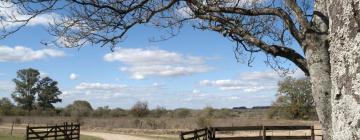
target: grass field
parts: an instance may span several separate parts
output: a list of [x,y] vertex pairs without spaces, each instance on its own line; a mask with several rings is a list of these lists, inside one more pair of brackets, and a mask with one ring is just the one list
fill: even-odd
[[[24,140],[25,130],[17,130],[17,129],[13,131],[13,135],[11,137],[10,133],[11,133],[9,129],[0,129],[0,140]],[[80,138],[82,140],[101,140],[103,139],[91,136],[81,135]]]

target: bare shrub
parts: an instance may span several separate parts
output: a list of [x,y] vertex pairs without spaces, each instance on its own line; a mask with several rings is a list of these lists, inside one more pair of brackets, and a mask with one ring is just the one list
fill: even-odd
[[211,117],[201,116],[197,118],[196,118],[195,122],[198,127],[200,128],[207,127],[212,125],[212,118]]
[[21,124],[21,119],[17,117],[12,121],[16,124]]
[[151,113],[150,113],[152,117],[159,118],[165,115],[166,115],[167,111],[165,107],[162,107],[158,106],[158,107],[151,111]]
[[149,113],[148,104],[147,102],[143,102],[139,101],[135,103],[131,109],[131,113],[133,116],[141,118],[147,116]]

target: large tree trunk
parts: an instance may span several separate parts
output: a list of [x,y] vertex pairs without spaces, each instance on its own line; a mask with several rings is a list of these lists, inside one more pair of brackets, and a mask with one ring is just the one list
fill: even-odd
[[360,7],[360,0],[329,0],[329,6],[328,8],[330,16],[330,53],[332,89],[332,118],[333,140],[360,140]]
[[323,18],[327,16],[326,1],[321,0],[317,0],[315,3],[315,12],[314,17],[312,21],[312,27],[306,31],[304,43],[302,44],[305,49],[305,58],[306,56],[312,87],[312,93],[316,107],[318,117],[322,126],[323,132],[323,136],[325,140],[332,140],[332,132],[331,109],[331,89],[330,66],[330,62],[328,36],[327,34],[328,30],[328,22]]
[[318,117],[322,126],[324,138],[327,140],[331,140],[331,123],[332,125],[331,118],[331,101],[330,103],[331,95],[331,89],[330,68],[328,48],[328,44],[325,38],[326,36],[317,35],[315,34],[308,34],[307,41],[309,44],[305,47],[308,47],[305,53],[307,60],[310,75],[310,79],[312,86],[312,93],[316,107]]

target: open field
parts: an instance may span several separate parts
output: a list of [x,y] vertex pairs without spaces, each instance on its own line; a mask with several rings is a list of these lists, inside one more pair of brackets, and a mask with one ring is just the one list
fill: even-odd
[[[131,118],[127,117],[109,118],[92,118],[89,117],[85,118],[81,118],[82,125],[81,128],[81,133],[87,135],[98,136],[106,140],[112,140],[112,138],[127,137],[124,139],[141,140],[177,140],[179,132],[191,130],[198,128],[195,123],[195,118],[182,118],[184,119],[176,118]],[[303,121],[281,120],[272,120],[260,118],[252,119],[246,119],[239,117],[235,117],[231,118],[218,118],[212,120],[212,126],[238,126],[261,125],[315,125],[316,130],[320,128],[319,123],[315,121]],[[59,123],[76,121],[70,117],[37,117],[31,116],[29,117],[2,117],[2,122],[1,126],[11,127],[10,122],[17,120],[19,124],[15,124],[15,128],[24,128],[28,124],[33,126]],[[269,131],[266,135],[291,135],[293,136],[310,135],[310,133],[306,131]],[[219,133],[219,136],[236,136],[240,135],[245,136],[258,136],[260,131],[238,131],[233,133]],[[165,125],[161,128],[155,128],[146,123],[149,119],[155,122],[161,122]],[[141,127],[137,127],[131,122],[135,120],[139,120],[143,123]],[[317,130],[315,134],[321,134],[321,130]],[[316,140],[320,140],[319,136]],[[86,136],[81,138],[87,138]]]

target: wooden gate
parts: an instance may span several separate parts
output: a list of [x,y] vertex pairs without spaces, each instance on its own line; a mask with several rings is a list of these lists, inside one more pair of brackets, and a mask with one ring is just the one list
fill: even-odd
[[51,139],[56,140],[80,140],[80,124],[76,124],[70,123],[72,124],[64,123],[63,125],[45,126],[37,126],[33,127],[27,126],[26,131],[26,140],[30,140],[34,139],[41,140],[47,140]]

